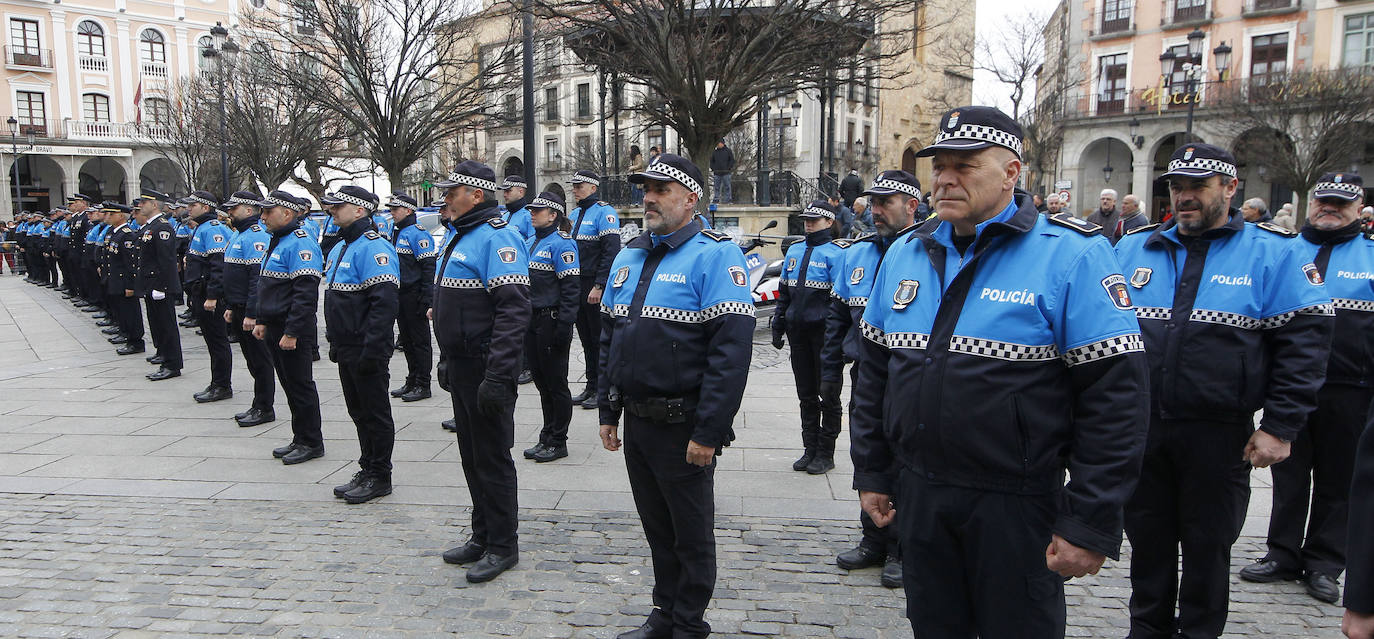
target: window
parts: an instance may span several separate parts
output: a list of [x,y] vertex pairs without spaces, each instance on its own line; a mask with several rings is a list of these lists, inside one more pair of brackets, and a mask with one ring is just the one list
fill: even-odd
[[[874,141],[872,135],[872,129],[871,125],[863,125],[863,136],[860,140],[867,145],[872,145]],[[868,154],[872,154],[873,150],[870,148],[867,149]]]
[[[10,19],[10,47],[16,57],[20,55],[33,56],[38,56],[40,52],[39,33],[39,24],[36,20],[14,18]],[[16,61],[16,63],[22,64],[24,63]]]
[[1288,33],[1275,34],[1253,37],[1251,43],[1251,56],[1250,75],[1252,84],[1262,86],[1274,81],[1281,75],[1286,72],[1288,40]]
[[165,39],[161,32],[150,28],[142,31],[140,35],[139,50],[141,61],[148,62],[166,64],[166,50]]
[[561,162],[561,155],[559,152],[559,144],[557,138],[547,138],[545,141],[545,165],[551,167],[555,167]]
[[1131,13],[1131,4],[1134,0],[1104,0],[1100,33],[1114,33],[1130,29]]
[[874,81],[874,71],[872,66],[866,68],[865,73],[865,85],[864,89],[865,97],[865,103],[869,106],[877,106],[878,102],[878,95]]
[[1173,0],[1174,13],[1173,22],[1178,22],[1201,19],[1206,17],[1206,0]]
[[311,0],[296,0],[293,2],[294,28],[297,33],[308,35],[313,35],[315,32],[315,23],[314,16],[315,8]]
[[851,101],[859,101],[859,75],[856,69],[851,67],[847,72],[848,76],[846,84],[847,86],[847,99]]
[[588,118],[592,117],[590,87],[589,83],[577,84],[577,118]]
[[545,88],[545,121],[550,122],[559,121],[558,94],[557,87]]
[[249,62],[255,69],[262,70],[270,68],[271,60],[271,49],[266,43],[259,41],[251,44],[249,48]]
[[1124,111],[1126,95],[1127,57],[1125,53],[1100,57],[1098,70],[1099,88],[1097,113],[1120,113]]
[[213,38],[208,35],[203,35],[198,38],[196,52],[197,52],[198,68],[201,72],[202,76],[207,78],[212,77],[215,71],[215,58],[205,56],[204,53],[213,48]]
[[16,118],[20,124],[19,131],[20,135],[46,135],[45,94],[38,92],[19,91],[16,95]]
[[557,41],[546,41],[539,46],[537,50],[540,58],[540,64],[543,70],[547,72],[554,72],[558,70],[559,53]]
[[847,154],[855,153],[857,150],[855,147],[855,137],[856,124],[852,121],[846,122],[846,136],[845,141]]
[[82,99],[83,119],[87,121],[102,122],[111,122],[109,98],[107,96],[99,94],[83,94]]
[[1349,66],[1365,66],[1374,65],[1374,13],[1346,16],[1344,27],[1344,44],[1342,64]]
[[259,9],[265,7],[265,0],[251,0],[252,7]]
[[514,93],[504,95],[504,114],[512,120],[518,119],[521,115],[518,102],[519,96]]
[[322,68],[319,61],[315,56],[308,52],[296,52],[296,59],[297,67],[306,77],[318,78],[322,76]]
[[593,156],[592,147],[592,139],[590,135],[578,135],[575,140],[576,158],[581,162],[586,162],[592,160]]
[[106,56],[105,37],[103,28],[100,24],[90,20],[80,22],[77,28],[77,47],[79,55],[102,57]]
[[168,103],[165,99],[157,98],[148,98],[141,103],[144,111],[144,121],[157,125],[166,125],[170,123],[170,108]]

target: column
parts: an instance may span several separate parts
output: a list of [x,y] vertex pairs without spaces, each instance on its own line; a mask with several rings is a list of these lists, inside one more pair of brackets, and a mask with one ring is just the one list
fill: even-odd
[[66,11],[54,10],[49,14],[52,20],[54,67],[57,74],[57,88],[56,92],[57,104],[52,118],[60,122],[62,119],[72,117],[72,83],[69,78],[79,77],[79,71],[74,73],[70,64],[70,46],[68,42],[68,27],[66,21]]
[[116,45],[112,52],[112,63],[117,67],[114,71],[116,77],[123,83],[121,87],[111,87],[112,100],[111,119],[117,122],[127,122],[136,119],[129,116],[133,98],[138,88],[137,79],[141,77],[135,40],[131,39],[129,19],[116,17],[115,24]]

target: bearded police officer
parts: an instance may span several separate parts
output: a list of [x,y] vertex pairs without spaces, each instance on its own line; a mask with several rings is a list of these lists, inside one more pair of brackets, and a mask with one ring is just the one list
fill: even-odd
[[334,488],[334,494],[352,505],[392,493],[391,475],[395,430],[387,390],[390,356],[394,353],[392,327],[397,316],[400,276],[396,252],[390,241],[374,230],[370,217],[379,203],[376,195],[360,187],[348,185],[322,198],[321,202],[339,228],[340,239],[326,261],[325,321],[330,360],[337,363],[346,407],[357,431],[361,452],[358,471],[348,483]]
[[571,399],[575,403],[581,403],[584,408],[596,408],[598,384],[596,354],[598,349],[600,326],[600,302],[606,287],[610,266],[621,247],[619,215],[609,204],[596,199],[600,178],[590,170],[578,170],[571,179],[573,193],[577,205],[569,215],[572,225],[571,233],[578,244],[582,305],[579,310],[576,326],[583,352],[587,384],[583,391]]
[[282,191],[272,191],[265,200],[261,220],[271,234],[259,274],[250,290],[247,314],[242,327],[266,345],[292,415],[292,442],[271,452],[286,465],[298,464],[324,455],[318,390],[313,379],[312,354],[317,342],[317,307],[323,263],[319,246],[301,226],[299,216],[309,209],[309,202]]
[[523,177],[516,175],[505,176],[503,183],[500,186],[506,209],[503,219],[527,240],[534,236],[535,230],[531,221],[531,213],[528,208],[527,185]]
[[528,258],[522,236],[499,217],[495,195],[497,187],[492,168],[474,161],[465,161],[436,186],[445,191],[445,212],[453,233],[447,237],[438,263],[432,316],[438,342],[445,357],[462,465],[473,504],[471,540],[442,554],[445,563],[473,565],[465,576],[470,583],[487,582],[518,563],[516,471],[510,451],[514,443],[514,408],[523,341],[530,317]]
[[862,341],[851,426],[852,454],[861,504],[879,527],[891,523],[895,488],[908,616],[921,637],[1063,637],[1066,628],[1063,578],[1095,574],[1107,557],[1118,556],[1123,508],[1138,467],[1145,426],[1144,355],[1131,303],[1109,243],[1094,228],[1068,216],[1041,217],[1027,193],[1014,190],[1021,173],[1021,129],[1013,119],[991,107],[963,107],[944,114],[934,143],[917,154],[931,159],[936,218],[887,251],[861,322]]
[[1345,568],[1347,508],[1357,442],[1367,420],[1374,382],[1369,355],[1374,352],[1374,292],[1369,283],[1374,277],[1374,239],[1363,233],[1360,212],[1365,192],[1361,176],[1333,172],[1323,176],[1313,190],[1306,223],[1299,237],[1332,298],[1335,319],[1331,350],[1324,384],[1318,392],[1316,406],[1292,443],[1290,457],[1272,467],[1273,498],[1268,535],[1268,553],[1262,560],[1239,571],[1243,581],[1264,582],[1302,579],[1310,596],[1334,604],[1340,595],[1337,580]]
[[181,283],[177,267],[176,242],[173,229],[162,213],[162,205],[171,198],[155,190],[144,189],[137,201],[136,218],[140,225],[138,270],[135,280],[135,292],[145,300],[150,330],[157,354],[161,358],[159,370],[147,376],[149,380],[158,381],[179,376],[183,364],[180,336],[176,323],[174,305],[182,295]]
[[260,222],[260,211],[264,204],[255,192],[239,191],[232,194],[223,206],[229,214],[232,233],[224,255],[224,265],[221,279],[223,318],[230,334],[235,335],[246,366],[254,381],[254,393],[249,410],[234,415],[239,426],[248,427],[274,421],[275,376],[271,356],[265,343],[251,337],[251,330],[244,327],[250,293],[258,277],[271,236]]
[[[858,327],[870,296],[877,272],[889,248],[902,241],[915,227],[915,218],[920,203],[921,187],[916,177],[906,171],[892,170],[880,173],[864,195],[870,199],[870,210],[876,232],[861,237],[846,245],[847,240],[835,240],[844,248],[838,260],[825,328],[825,339],[820,376],[820,395],[836,397],[840,396],[845,360],[857,361],[860,355]],[[860,519],[863,536],[859,546],[836,556],[836,564],[847,571],[883,565],[880,581],[884,587],[897,588],[902,586],[902,574],[896,526],[877,527],[870,516],[861,510]],[[858,369],[857,364],[851,368],[851,388]]]
[[[1241,530],[1249,499],[1249,470],[1282,462],[1314,407],[1326,364],[1332,324],[1331,302],[1307,244],[1291,240],[1292,233],[1274,225],[1250,225],[1229,203],[1237,188],[1236,162],[1229,152],[1211,145],[1189,143],[1176,149],[1165,172],[1175,215],[1167,224],[1140,228],[1116,244],[1150,358],[1152,408],[1146,452],[1138,486],[1126,510],[1126,530],[1131,543],[1131,638],[1216,637],[1223,633],[1228,612],[1230,551]],[[1252,425],[1253,413],[1265,409],[1259,431]],[[1181,578],[1177,570],[1180,545],[1184,559]]]
[[400,285],[397,321],[400,343],[406,359],[407,373],[404,385],[389,394],[409,403],[431,397],[430,373],[432,361],[431,332],[427,313],[432,304],[435,265],[440,249],[431,234],[416,223],[417,201],[409,196],[398,192],[393,194],[388,202],[394,221],[394,231],[388,239],[392,242],[399,261]]
[[692,215],[703,194],[701,173],[688,159],[665,153],[629,181],[645,184],[645,233],[634,240],[615,259],[608,288],[601,300],[602,318],[599,389],[601,439],[606,450],[619,450],[618,424],[624,412],[626,465],[632,492],[651,552],[654,574],[653,611],[641,628],[621,634],[621,638],[706,637],[711,628],[703,618],[716,582],[713,482],[716,456],[734,439],[732,422],[740,406],[751,360],[755,316],[742,253],[726,234],[702,230]]
[[532,380],[540,394],[543,423],[536,445],[524,451],[524,458],[544,463],[567,457],[567,436],[573,409],[568,381],[568,360],[573,328],[580,297],[579,272],[576,241],[558,227],[566,219],[563,199],[556,194],[545,191],[528,204],[536,235],[526,240],[529,265],[532,316],[525,339],[525,355],[530,367]]
[[218,220],[219,201],[208,191],[198,190],[192,192],[183,201],[188,207],[189,223],[192,228],[192,234],[186,251],[184,279],[190,309],[203,337],[210,359],[211,381],[207,387],[193,396],[198,403],[220,401],[232,397],[232,357],[220,302],[223,295],[222,285],[223,257],[230,240],[230,229]]

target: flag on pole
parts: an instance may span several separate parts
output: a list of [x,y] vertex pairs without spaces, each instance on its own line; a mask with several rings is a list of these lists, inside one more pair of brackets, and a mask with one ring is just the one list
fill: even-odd
[[142,80],[141,77],[134,97],[134,103],[136,114],[136,123],[141,125],[142,116],[140,107],[142,99]]

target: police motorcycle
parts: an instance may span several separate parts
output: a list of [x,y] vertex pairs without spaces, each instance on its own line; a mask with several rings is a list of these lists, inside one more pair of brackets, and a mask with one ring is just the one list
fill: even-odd
[[[778,224],[776,220],[772,220],[753,237],[746,238],[738,243],[741,249],[745,254],[749,285],[755,306],[761,306],[775,302],[779,296],[780,278],[783,262],[781,258],[769,263],[761,254],[753,251],[765,246],[779,243],[764,238],[763,232],[775,228]],[[791,236],[783,237],[766,236],[783,241],[783,254],[788,246],[799,238]]]

